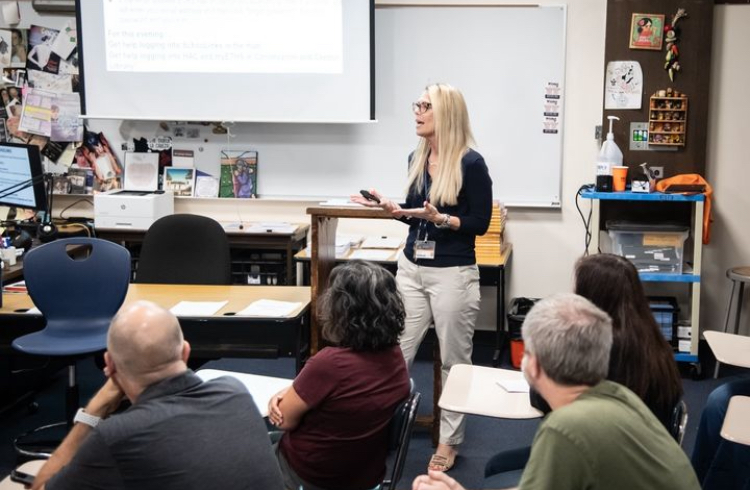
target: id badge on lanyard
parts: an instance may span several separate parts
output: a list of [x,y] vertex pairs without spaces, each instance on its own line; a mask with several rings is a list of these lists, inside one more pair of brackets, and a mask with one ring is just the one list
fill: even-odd
[[426,235],[425,240],[420,241],[420,240],[415,241],[414,246],[414,255],[415,259],[428,259],[430,260],[435,258],[436,242],[428,240]]
[[[426,222],[422,221],[419,226],[417,234],[417,239],[414,244],[414,259],[432,260],[435,258],[436,244],[435,240],[428,240],[428,236]],[[424,187],[424,197],[426,201],[428,199],[429,191],[427,186],[428,174],[425,166]],[[419,240],[419,233],[422,229],[424,224],[425,240]]]

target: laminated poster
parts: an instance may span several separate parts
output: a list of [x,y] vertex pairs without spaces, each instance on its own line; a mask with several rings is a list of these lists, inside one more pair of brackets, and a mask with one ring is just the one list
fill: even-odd
[[607,64],[605,79],[605,109],[640,109],[642,104],[643,84],[643,76],[640,64],[635,61],[614,61]]

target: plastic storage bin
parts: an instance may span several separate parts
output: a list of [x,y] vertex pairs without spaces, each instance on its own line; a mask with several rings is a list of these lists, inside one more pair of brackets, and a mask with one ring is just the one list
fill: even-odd
[[663,296],[649,296],[648,299],[650,308],[658,326],[662,332],[665,338],[673,348],[676,346],[676,330],[678,319],[679,307],[676,298]]
[[539,299],[537,298],[528,298],[520,297],[511,299],[509,311],[507,315],[510,344],[511,363],[514,368],[520,368],[524,347],[522,337],[522,325],[527,314]]
[[623,256],[632,262],[638,271],[642,273],[665,273],[682,274],[683,268],[683,257],[684,243],[689,235],[688,227],[684,226],[664,224],[645,224],[615,221],[608,221],[606,225],[612,242],[612,249],[613,253]]

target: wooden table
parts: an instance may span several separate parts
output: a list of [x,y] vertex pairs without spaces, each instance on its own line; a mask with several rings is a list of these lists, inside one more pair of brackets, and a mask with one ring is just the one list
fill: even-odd
[[523,374],[518,371],[463,364],[459,364],[452,367],[442,392],[438,405],[443,409],[455,412],[500,418],[517,419],[528,419],[542,417],[541,412],[531,406],[528,392],[507,392],[497,381],[517,381],[524,380]]
[[[149,300],[169,309],[180,301],[229,301],[215,315],[204,317],[179,317],[184,336],[191,344],[191,360],[207,360],[225,357],[256,357],[264,358],[295,357],[297,372],[309,355],[309,317],[310,291],[309,287],[283,286],[220,286],[131,284],[124,304],[140,300]],[[28,362],[29,356],[16,351],[12,347],[12,342],[15,338],[44,328],[43,316],[23,313],[34,305],[27,294],[4,294],[3,306],[0,310],[0,399],[4,404],[24,394],[27,381],[14,374],[15,366],[20,362]],[[299,307],[286,317],[277,318],[242,317],[233,315],[259,298],[301,303]]]
[[727,333],[707,330],[703,334],[718,362],[741,367],[750,368],[750,337]]
[[733,442],[746,445],[750,445],[750,396],[731,396],[720,433],[723,438]]

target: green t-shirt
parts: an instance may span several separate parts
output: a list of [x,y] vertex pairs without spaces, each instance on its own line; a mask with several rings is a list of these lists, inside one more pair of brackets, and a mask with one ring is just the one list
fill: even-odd
[[699,484],[687,456],[662,425],[638,397],[622,385],[609,381],[603,381],[582,394],[571,404],[553,411],[541,425],[533,441],[531,455],[519,485],[521,490],[641,490],[700,490]]

